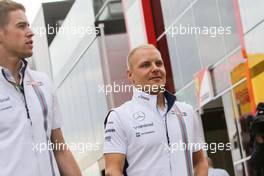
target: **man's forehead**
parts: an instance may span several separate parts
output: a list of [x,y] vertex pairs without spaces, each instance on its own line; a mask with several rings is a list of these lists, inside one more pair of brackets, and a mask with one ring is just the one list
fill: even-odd
[[147,53],[151,53],[156,52],[154,53],[159,53],[158,49],[153,47],[141,47],[143,48],[138,48],[136,52],[135,50],[135,54]]
[[139,49],[135,54],[134,52],[134,57],[132,57],[132,60],[135,60],[140,61],[149,59],[153,58],[156,59],[160,59],[162,60],[160,53],[156,48],[143,48]]
[[28,23],[28,21],[24,11],[20,10],[14,10],[16,11],[12,11],[8,14],[9,22],[9,23],[16,24],[21,22],[24,23]]

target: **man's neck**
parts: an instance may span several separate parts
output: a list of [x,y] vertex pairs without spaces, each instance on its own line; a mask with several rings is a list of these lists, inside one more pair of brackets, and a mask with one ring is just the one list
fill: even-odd
[[20,59],[19,59],[15,57],[0,57],[0,66],[1,66],[9,70],[9,71],[12,75],[14,78],[17,84],[18,83],[20,82],[20,78],[19,71],[21,66],[21,62]]
[[165,108],[165,98],[163,92],[150,92],[152,93],[147,93],[151,95],[156,95],[157,97],[157,105],[160,110],[164,110]]
[[160,92],[157,96],[157,105],[159,109],[164,110],[165,106],[165,98],[162,92]]

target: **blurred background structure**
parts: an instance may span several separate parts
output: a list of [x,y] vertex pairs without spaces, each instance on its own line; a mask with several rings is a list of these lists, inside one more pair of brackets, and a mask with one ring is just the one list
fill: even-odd
[[[56,86],[63,115],[64,126],[63,130],[67,143],[82,143],[91,144],[91,150],[73,152],[85,175],[100,176],[104,171],[104,164],[102,152],[103,136],[103,122],[108,110],[112,107],[118,106],[130,98],[131,92],[121,92],[103,93],[99,87],[112,84],[124,85],[129,84],[126,75],[126,57],[130,49],[144,43],[152,43],[160,50],[167,70],[167,88],[174,93],[179,101],[184,101],[194,106],[198,113],[203,127],[205,143],[230,143],[233,149],[206,153],[214,162],[215,167],[226,169],[230,175],[241,176],[252,176],[252,170],[248,162],[251,150],[249,143],[249,127],[250,115],[254,115],[256,104],[264,100],[264,46],[262,41],[264,37],[264,0],[250,1],[244,0],[127,0],[69,0],[55,2],[43,3],[32,23],[32,27],[36,34],[34,38],[34,54],[30,60],[33,68],[45,72],[52,78]],[[98,143],[99,149],[95,148]]]

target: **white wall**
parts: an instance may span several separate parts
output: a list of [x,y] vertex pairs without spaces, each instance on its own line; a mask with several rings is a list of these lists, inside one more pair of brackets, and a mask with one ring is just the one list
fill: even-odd
[[66,32],[62,32],[56,35],[50,46],[50,53],[53,70],[54,79],[56,78],[61,70],[69,59],[73,59],[73,54],[76,49],[82,49],[83,46],[78,44],[83,40],[85,36],[81,34],[83,34],[83,29],[87,29],[87,34],[86,39],[88,43],[89,39],[87,40],[87,37],[92,39],[96,34],[88,34],[89,32],[88,30],[94,28],[94,12],[93,8],[92,1],[88,0],[76,0],[66,18],[61,28]]
[[[127,70],[127,63],[126,65],[127,56],[129,52],[129,46],[128,35],[125,33],[121,34],[117,34],[106,36],[105,38],[109,67],[111,82],[112,86],[115,82],[115,85],[120,85],[120,89],[122,85],[128,85],[132,84],[128,81],[126,70]],[[115,106],[119,106],[132,97],[132,92],[125,91],[121,91],[119,92],[113,92],[113,94],[114,102]]]
[[129,41],[130,49],[134,48],[141,44],[145,44],[148,42],[146,33],[146,29],[144,19],[142,5],[141,0],[122,0],[124,12],[126,25],[127,31],[129,37]]
[[45,25],[43,9],[42,6],[41,6],[36,16],[36,17],[31,26],[32,29],[35,34],[35,35],[33,38],[34,43],[33,52],[33,57],[32,55],[33,62],[36,68],[35,69],[39,71],[44,72],[51,78],[52,78],[52,73],[50,59],[49,50],[48,45],[47,38],[46,34],[42,34],[40,31],[40,29],[45,29]]

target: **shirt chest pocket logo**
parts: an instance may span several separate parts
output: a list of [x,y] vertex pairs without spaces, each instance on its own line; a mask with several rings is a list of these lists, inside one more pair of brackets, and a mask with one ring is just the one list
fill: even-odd
[[171,110],[170,113],[172,116],[181,117],[179,116],[183,117],[187,117],[189,115],[185,112],[180,112],[173,110]]
[[10,97],[8,96],[0,96],[0,112],[5,111],[11,109],[12,109],[13,106],[12,106]]
[[145,119],[145,113],[141,111],[134,113],[133,116],[134,120],[136,120],[138,122],[144,121]]
[[134,133],[135,131],[135,136],[137,137],[141,137],[141,136],[150,134],[155,133],[155,129],[154,124],[153,122],[149,122],[149,123],[138,124],[134,126],[133,127]]

